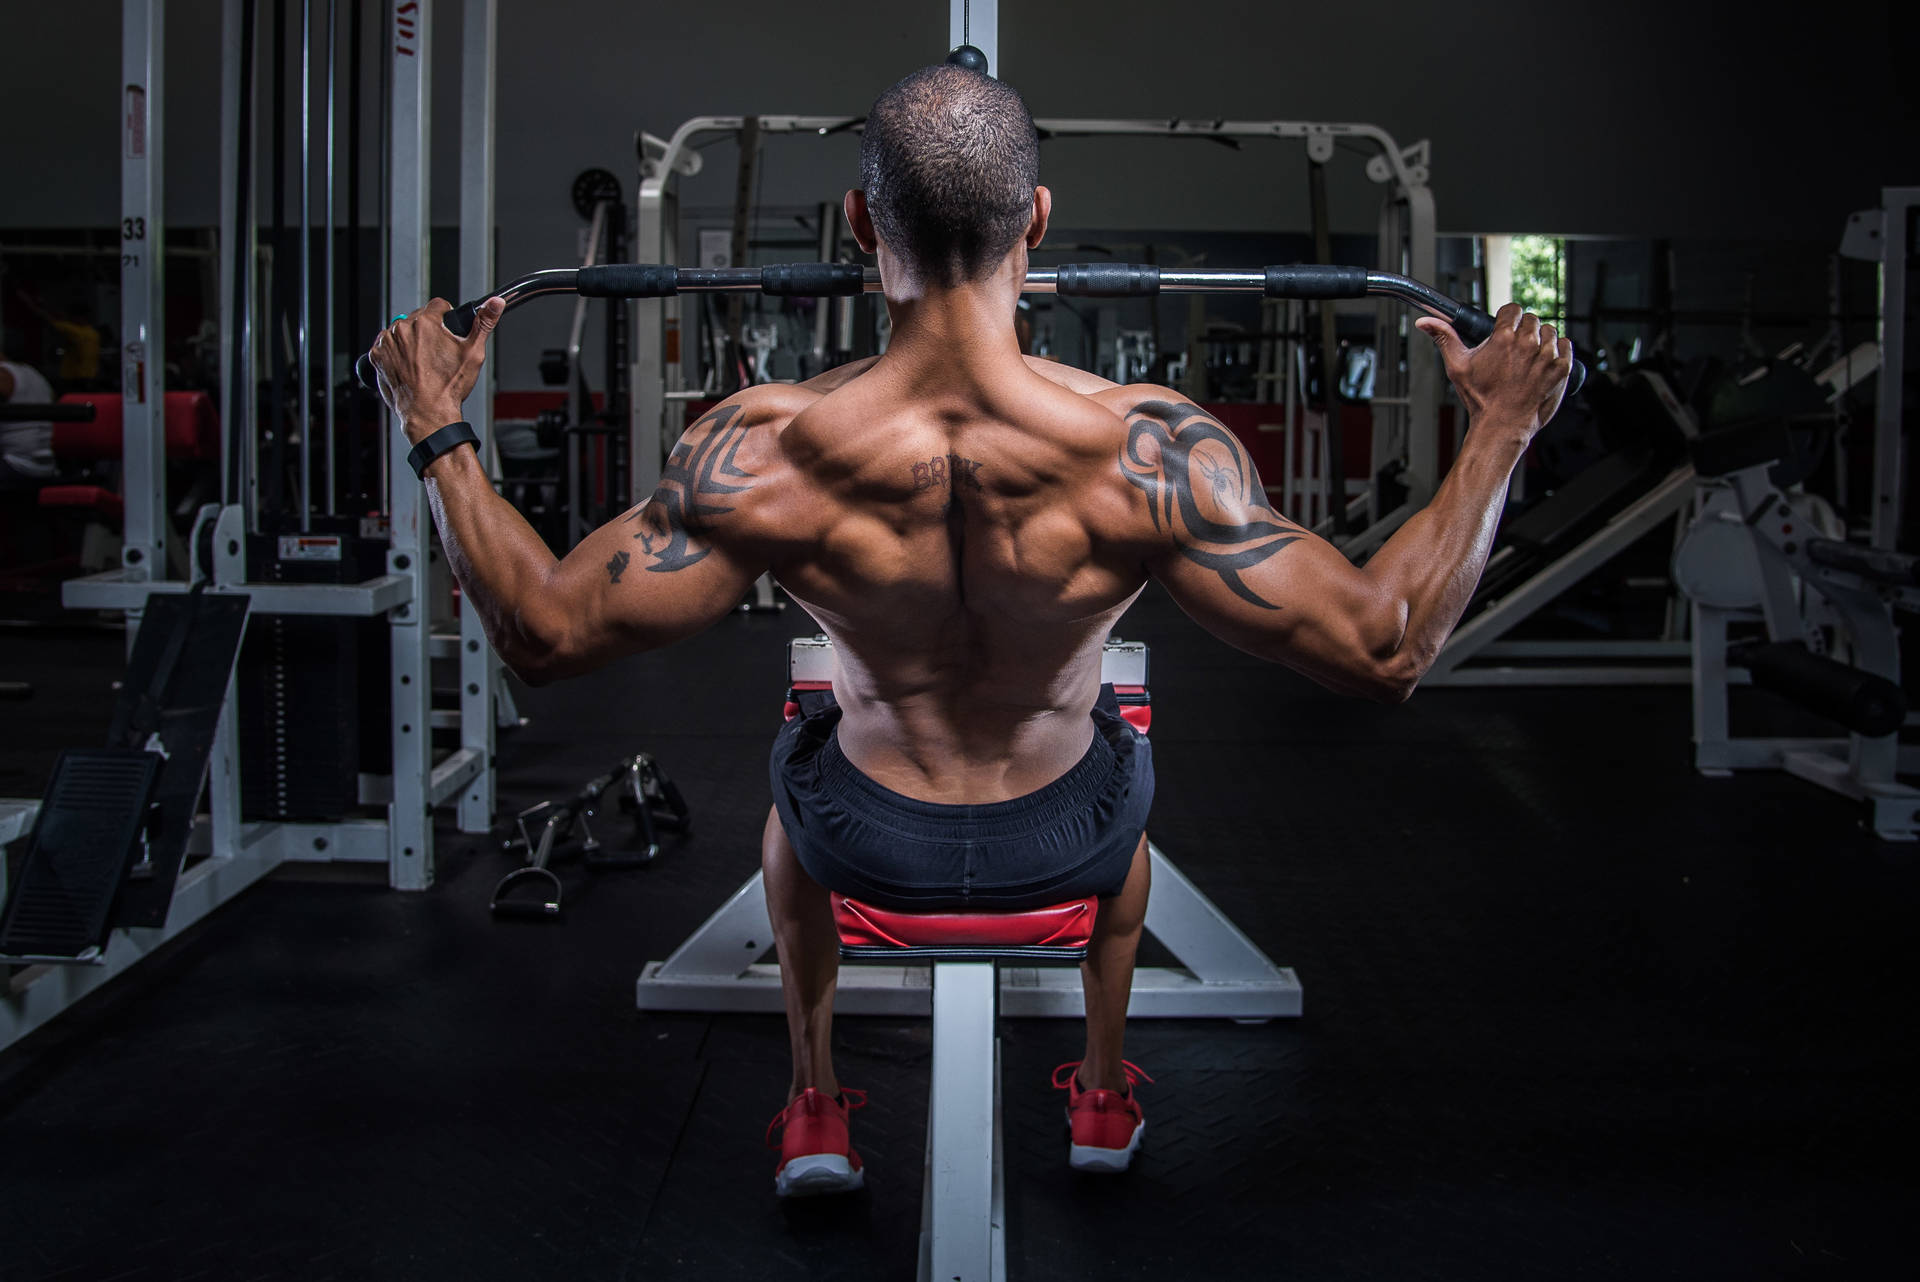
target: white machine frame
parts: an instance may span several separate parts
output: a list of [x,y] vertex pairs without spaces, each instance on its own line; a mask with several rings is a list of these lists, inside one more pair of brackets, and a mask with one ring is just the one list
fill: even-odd
[[1887,841],[1920,839],[1920,791],[1897,777],[1920,769],[1920,753],[1901,747],[1898,733],[1812,738],[1736,736],[1730,732],[1731,686],[1744,683],[1745,672],[1727,658],[1731,626],[1763,620],[1770,640],[1805,642],[1819,654],[1825,627],[1835,624],[1849,647],[1851,665],[1898,684],[1901,676],[1898,636],[1890,610],[1920,611],[1920,589],[1876,582],[1811,560],[1806,553],[1809,516],[1769,482],[1770,460],[1722,476],[1700,480],[1698,511],[1676,565],[1676,579],[1691,580],[1694,654],[1693,713],[1696,769],[1706,776],[1725,776],[1737,770],[1778,769],[1868,806],[1872,831]]
[[[1303,991],[1292,970],[1277,966],[1153,844],[1149,844],[1153,882],[1144,927],[1179,959],[1179,967],[1140,967],[1135,972],[1129,1013],[1142,1018],[1227,1018],[1259,1020],[1300,1015]],[[772,947],[764,886],[757,871],[665,960],[648,962],[637,981],[636,1000],[640,1009],[770,1014],[784,1010],[777,964],[758,962]],[[906,965],[861,965],[842,972],[834,1009],[849,1015],[929,1015],[934,1009],[933,987],[926,963]],[[1006,966],[1000,972],[1000,1009],[1015,1017],[1073,1017],[1085,1014],[1079,975],[1064,968]],[[802,638],[789,646],[789,669],[792,682],[831,682],[834,669],[832,646],[823,638]],[[1145,684],[1147,653],[1143,644],[1109,641],[1103,660],[1103,681],[1121,686]]]
[[[1359,140],[1375,149],[1365,168],[1370,180],[1391,186],[1380,216],[1382,256],[1381,268],[1430,281],[1437,262],[1437,235],[1430,179],[1430,144],[1424,140],[1404,149],[1387,131],[1374,124],[1200,119],[1151,120],[1047,118],[1035,121],[1045,135],[1302,140],[1314,162],[1330,161],[1341,139]],[[1358,551],[1374,548],[1429,499],[1438,480],[1440,370],[1433,359],[1406,359],[1408,317],[1403,309],[1383,299],[1378,320],[1382,371],[1375,400],[1375,471],[1386,458],[1404,457],[1407,503],[1382,513],[1372,489],[1349,508],[1370,524],[1342,545]],[[634,246],[637,261],[680,262],[675,176],[698,173],[702,162],[694,140],[710,134],[740,134],[753,119],[759,134],[833,134],[858,128],[858,116],[718,115],[689,118],[665,140],[642,133]],[[668,422],[669,409],[689,397],[680,363],[665,360],[665,333],[680,326],[679,300],[634,304],[630,458],[633,503],[646,500],[658,483],[665,443],[679,435],[679,424]],[[980,5],[970,17],[978,40],[987,5]]]
[[[248,582],[244,552],[255,503],[257,429],[252,395],[233,401],[237,362],[241,386],[252,388],[255,341],[249,314],[232,314],[238,254],[224,252],[221,271],[223,457],[242,451],[243,482],[236,503],[203,509],[197,529],[213,527],[209,591],[247,594],[252,613],[386,618],[390,627],[393,775],[369,781],[367,801],[386,801],[387,818],[316,823],[242,822],[239,725],[232,684],[220,716],[209,768],[208,820],[194,833],[195,858],[182,873],[163,929],[116,929],[96,966],[31,966],[0,997],[0,1049],[26,1035],[171,939],[286,860],[385,863],[393,888],[422,891],[434,881],[432,810],[455,801],[462,832],[489,831],[495,803],[494,727],[518,716],[474,610],[463,611],[458,634],[434,634],[428,608],[431,521],[405,458],[408,445],[395,422],[384,468],[392,537],[386,574],[352,585],[300,585]],[[186,593],[191,582],[167,577],[163,311],[163,0],[123,0],[122,213],[127,246],[122,279],[125,534],[122,569],[70,580],[62,591],[67,608],[126,611],[129,643],[151,595]],[[429,63],[433,0],[389,6],[388,313],[427,298]],[[461,289],[471,297],[491,289],[495,0],[459,0],[463,8]],[[243,0],[223,0],[222,246],[254,253],[254,218],[237,219],[239,157],[258,137],[241,137],[240,67]],[[431,663],[436,658],[458,659],[462,695],[458,710],[431,707]],[[0,801],[0,843],[25,834],[38,810],[37,800]],[[489,456],[491,388],[483,382],[465,408]],[[458,725],[461,747],[435,761],[430,730]]]

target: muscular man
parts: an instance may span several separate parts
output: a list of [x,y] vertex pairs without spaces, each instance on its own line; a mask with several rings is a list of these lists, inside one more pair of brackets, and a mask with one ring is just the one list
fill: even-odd
[[[1150,578],[1161,583],[1199,624],[1243,650],[1293,667],[1334,689],[1391,701],[1407,697],[1458,619],[1483,568],[1514,463],[1558,405],[1571,364],[1571,345],[1515,306],[1502,310],[1495,335],[1470,352],[1444,322],[1422,318],[1472,419],[1458,459],[1431,502],[1360,568],[1272,508],[1245,450],[1225,427],[1169,389],[1115,384],[1019,354],[1013,306],[1051,213],[1030,115],[1012,88],[945,64],[917,72],[883,94],[866,117],[861,189],[845,196],[846,215],[863,250],[876,254],[894,329],[885,355],[798,385],[747,388],[694,424],[673,451],[656,494],[558,560],[491,487],[474,453],[458,449],[427,469],[429,501],[452,567],[504,661],[527,681],[544,682],[690,636],[723,618],[768,570],[836,642],[835,703],[788,723],[776,742],[763,863],[794,1052],[778,1191],[835,1192],[863,1181],[828,1043],[838,955],[828,889],[902,908],[1032,906],[1098,894],[1098,924],[1084,968],[1087,1049],[1067,1079],[1076,1167],[1123,1170],[1144,1126],[1122,1055],[1123,1024],[1149,883],[1144,825],[1153,783],[1147,743],[1098,702],[1102,643]],[[503,304],[490,302],[468,340],[446,334],[439,300],[386,332],[374,349],[388,401],[416,442],[459,416]]]

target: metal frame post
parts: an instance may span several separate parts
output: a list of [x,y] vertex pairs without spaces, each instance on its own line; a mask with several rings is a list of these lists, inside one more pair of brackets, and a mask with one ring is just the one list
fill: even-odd
[[1903,518],[1905,453],[1903,397],[1906,359],[1908,234],[1911,212],[1920,202],[1920,188],[1888,188],[1883,191],[1881,245],[1881,303],[1880,365],[1877,387],[1874,446],[1874,502],[1871,517],[1871,542],[1876,548],[1893,549],[1898,545]]
[[[255,186],[250,161],[257,151],[253,78],[257,33],[247,11],[257,0],[222,0],[223,43],[220,271],[222,502],[236,505],[220,509],[215,532],[224,524],[238,532],[235,542],[244,542],[244,505],[251,493],[251,443],[257,439],[253,339],[253,265],[256,259]],[[208,790],[213,854],[228,859],[240,851],[242,824],[236,678],[229,683],[210,758]],[[224,585],[219,570],[242,559],[222,554],[200,570]]]
[[[494,196],[494,103],[497,0],[465,0],[463,23],[460,282],[460,298],[480,298],[493,286]],[[461,747],[478,755],[480,768],[458,803],[458,823],[462,832],[485,832],[491,827],[495,806],[495,722],[493,706],[500,665],[476,610],[466,607],[461,610],[459,655]],[[492,461],[493,387],[496,381],[489,363],[463,410],[480,439],[480,458]]]
[[993,1206],[995,1153],[999,1127],[981,1125],[996,1112],[995,965],[992,961],[935,961],[932,982],[933,1059],[930,1087],[921,1279],[987,1282],[996,1275],[993,1266],[996,1217]]
[[[433,881],[431,804],[428,793],[431,771],[430,605],[428,599],[429,520],[422,490],[407,462],[409,447],[399,419],[391,419],[387,455],[387,508],[390,514],[389,572],[408,581],[407,600],[390,612],[392,790],[388,826],[390,883],[397,889],[426,889]],[[387,315],[414,308],[429,296],[430,37],[432,0],[402,0],[392,8],[387,52],[390,75]]]
[[[669,361],[664,339],[670,322],[679,332],[680,308],[676,297],[658,302],[639,301],[629,304],[630,332],[633,337],[630,384],[629,503],[645,502],[659,485],[662,468],[666,410],[670,373],[679,369],[678,360]],[[670,185],[677,168],[678,153],[694,156],[681,141],[685,126],[660,160],[643,162],[636,195],[634,256],[637,261],[678,263],[677,218],[667,218]],[[677,232],[671,239],[666,235],[669,226]],[[697,163],[686,171],[697,171]]]
[[997,0],[950,0],[950,27],[949,48],[956,48],[963,44],[971,44],[985,55],[990,73],[997,78],[1005,78],[998,54]]
[[301,0],[299,147],[300,158],[298,235],[296,345],[296,387],[299,403],[293,420],[298,423],[298,462],[299,530],[304,533],[311,529],[312,505],[313,418],[312,413],[311,288],[312,284],[311,201],[312,154],[311,147],[312,0]]
[[[122,63],[121,270],[124,536],[122,562],[131,580],[165,579],[167,571],[165,475],[164,188],[163,92],[165,0],[123,0]],[[128,645],[139,622],[137,610],[128,617]]]
[[[1439,484],[1439,438],[1440,366],[1437,356],[1411,337],[1413,316],[1406,308],[1396,308],[1391,322],[1399,328],[1402,349],[1407,355],[1407,396],[1406,443],[1410,501],[1423,506]],[[1421,281],[1434,281],[1437,268],[1437,230],[1433,193],[1427,186],[1402,186],[1396,195],[1406,203],[1407,266],[1403,273]],[[1391,307],[1383,301],[1383,313]]]

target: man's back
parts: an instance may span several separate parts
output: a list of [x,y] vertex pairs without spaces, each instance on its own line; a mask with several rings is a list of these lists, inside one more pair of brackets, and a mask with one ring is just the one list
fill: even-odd
[[1102,645],[1114,622],[1141,590],[1154,548],[1140,497],[1115,467],[1127,429],[1114,411],[1013,359],[997,359],[977,370],[882,359],[790,389],[769,390],[747,414],[765,413],[739,451],[747,469],[765,469],[738,533],[772,540],[775,576],[835,640],[840,660],[841,746],[855,766],[888,788],[928,801],[990,802],[1026,794],[1060,775],[1087,750]]

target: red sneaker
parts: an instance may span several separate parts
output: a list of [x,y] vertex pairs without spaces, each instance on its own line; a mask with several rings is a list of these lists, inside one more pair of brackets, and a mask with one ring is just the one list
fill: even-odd
[[1126,1170],[1144,1135],[1144,1117],[1131,1089],[1137,1080],[1154,1080],[1131,1062],[1123,1061],[1127,1084],[1125,1094],[1110,1090],[1083,1090],[1077,1076],[1080,1060],[1061,1065],[1053,1071],[1052,1086],[1069,1091],[1067,1117],[1071,1133],[1069,1164],[1075,1170],[1098,1173],[1118,1173]]
[[[858,1090],[843,1090],[838,1100],[810,1087],[794,1100],[768,1125],[766,1147],[779,1149],[783,1157],[776,1171],[776,1194],[781,1197],[823,1195],[857,1190],[865,1185],[862,1161],[850,1144],[848,1114],[866,1104],[866,1093]],[[775,1128],[784,1128],[778,1146],[773,1139]]]

